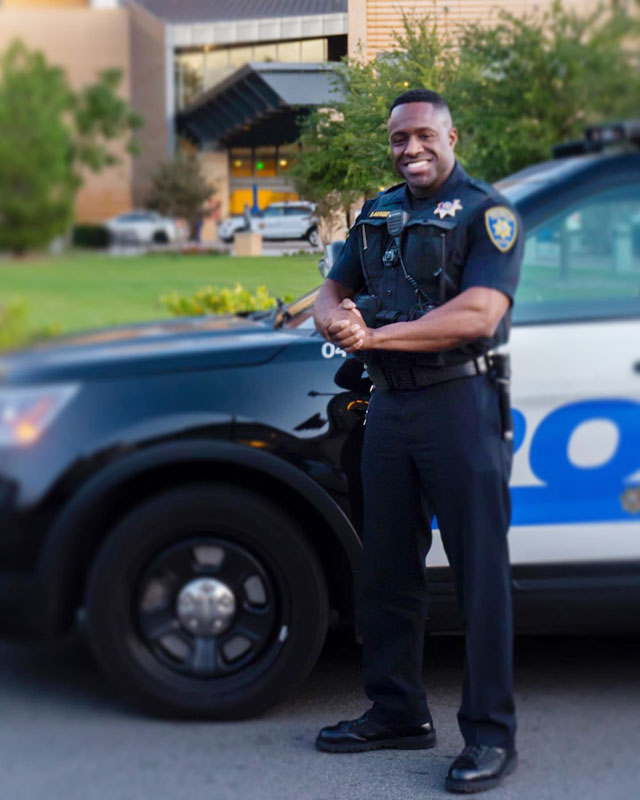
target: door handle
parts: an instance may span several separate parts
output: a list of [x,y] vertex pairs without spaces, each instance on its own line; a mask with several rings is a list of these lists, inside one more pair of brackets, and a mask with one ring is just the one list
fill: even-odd
[[634,363],[633,367],[633,371],[637,373],[640,373],[640,361],[638,361]]

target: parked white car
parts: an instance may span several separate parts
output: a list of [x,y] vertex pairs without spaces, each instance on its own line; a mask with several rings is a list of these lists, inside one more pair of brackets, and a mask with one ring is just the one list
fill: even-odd
[[232,243],[235,233],[246,230],[247,229],[245,217],[241,214],[234,214],[219,223],[218,228],[218,233],[220,240],[226,243]]
[[251,230],[261,234],[263,238],[269,240],[306,239],[313,247],[317,247],[320,242],[317,229],[318,219],[315,213],[315,205],[311,203],[302,201],[284,202],[270,204],[258,216],[251,218]]
[[134,210],[119,215],[108,220],[105,224],[111,234],[112,242],[120,244],[167,244],[175,242],[184,241],[188,238],[188,226],[184,220],[168,218],[154,211],[142,210]]

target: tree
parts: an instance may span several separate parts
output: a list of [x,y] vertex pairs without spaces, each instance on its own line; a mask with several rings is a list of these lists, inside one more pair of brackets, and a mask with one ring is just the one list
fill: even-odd
[[426,87],[440,92],[449,100],[460,135],[458,158],[473,175],[491,181],[550,156],[551,144],[581,135],[585,124],[637,113],[637,99],[640,94],[640,74],[631,44],[640,31],[640,22],[616,2],[601,5],[587,17],[566,9],[557,1],[549,10],[522,17],[498,11],[493,27],[467,24],[442,29],[429,17],[421,19],[406,17],[395,47],[367,63],[361,56],[336,65],[334,72],[335,101],[330,108],[317,109],[304,123],[300,140],[304,153],[293,170],[298,190],[311,200],[335,190],[345,202],[356,194],[367,197],[398,181],[391,167],[386,132],[387,106],[406,88]]
[[215,190],[215,186],[209,183],[201,172],[201,162],[194,153],[179,152],[173,159],[159,164],[151,178],[151,187],[146,203],[148,207],[171,217],[181,217],[187,220],[192,231],[200,218],[203,205],[211,196]]
[[471,24],[462,31],[459,40],[459,71],[448,93],[462,134],[461,154],[469,171],[488,180],[495,180],[533,163],[549,158],[553,144],[582,136],[586,125],[612,119],[637,116],[640,93],[640,65],[634,40],[640,31],[640,19],[632,17],[619,3],[601,4],[587,16],[567,9],[557,0],[546,13],[519,17],[503,12],[493,29]]
[[129,135],[142,121],[116,93],[121,77],[119,70],[106,70],[99,75],[97,82],[78,92],[71,89],[63,70],[48,64],[42,53],[29,50],[16,40],[0,58],[0,248],[19,254],[30,248],[46,245],[51,239],[67,230],[72,221],[75,195],[82,182],[82,167],[97,171],[118,161],[110,146],[126,136],[129,151],[135,152],[135,144]]

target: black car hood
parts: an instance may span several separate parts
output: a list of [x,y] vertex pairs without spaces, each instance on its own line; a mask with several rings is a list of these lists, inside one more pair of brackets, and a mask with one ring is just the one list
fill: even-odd
[[4,356],[0,361],[0,382],[6,385],[49,381],[99,379],[199,369],[254,365],[267,362],[295,337],[282,329],[274,330],[270,320],[261,321],[232,315],[217,316],[183,318],[91,331],[45,342],[29,349]]

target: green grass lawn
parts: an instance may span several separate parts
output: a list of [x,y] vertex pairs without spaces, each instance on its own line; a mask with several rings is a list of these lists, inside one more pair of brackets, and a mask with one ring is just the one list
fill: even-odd
[[171,316],[170,312],[159,303],[159,296],[173,292],[189,295],[203,286],[232,287],[238,282],[253,293],[259,285],[265,285],[273,296],[291,294],[295,297],[320,284],[322,280],[317,268],[318,256],[314,254],[276,257],[236,258],[229,255],[203,255],[157,254],[130,256],[115,256],[74,252],[60,257],[36,257],[19,261],[0,258],[0,306],[18,297],[27,303],[27,327],[36,330],[49,325],[62,332]]

